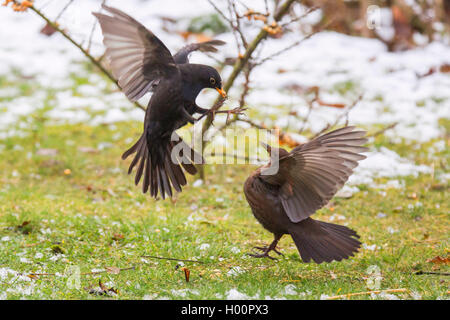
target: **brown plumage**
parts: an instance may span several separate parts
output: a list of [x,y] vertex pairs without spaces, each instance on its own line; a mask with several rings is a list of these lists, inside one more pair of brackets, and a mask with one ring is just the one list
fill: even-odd
[[[336,261],[340,261],[354,255],[357,251],[361,244],[355,237],[359,238],[356,232],[344,226],[315,220],[310,217],[315,211],[326,205],[347,180],[360,160],[366,157],[359,153],[366,152],[367,148],[360,146],[368,141],[364,138],[366,131],[354,131],[355,127],[344,127],[320,136],[309,142],[295,148],[290,152],[265,145],[271,156],[270,163],[257,169],[246,181],[244,187],[244,193],[254,215],[264,228],[274,234],[274,240],[268,248],[255,247],[264,253],[251,256],[258,257],[270,257],[268,253],[272,251],[281,254],[275,249],[279,239],[285,234],[290,234],[293,239],[304,262],[312,260],[317,263]],[[268,168],[278,162],[279,168],[275,174],[268,174]]]

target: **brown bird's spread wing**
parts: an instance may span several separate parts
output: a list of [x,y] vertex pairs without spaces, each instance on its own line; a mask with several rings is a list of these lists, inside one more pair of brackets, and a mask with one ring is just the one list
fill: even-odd
[[357,161],[365,159],[364,155],[358,154],[369,150],[360,146],[368,141],[364,138],[366,131],[353,131],[355,127],[345,127],[328,133],[293,149],[287,156],[280,158],[279,163],[279,172],[275,177],[260,176],[268,181],[277,181],[280,186],[280,199],[284,209],[291,221],[296,223],[309,217],[317,210],[326,205],[329,201],[344,184],[352,173],[354,168],[358,165]]
[[174,61],[178,64],[182,64],[187,63],[189,62],[188,58],[190,53],[194,51],[209,52],[217,52],[217,48],[214,46],[220,46],[225,44],[225,42],[220,40],[213,40],[209,41],[189,44],[180,49],[174,56]]
[[164,44],[150,31],[137,21],[123,12],[117,9],[102,5],[103,9],[112,14],[112,16],[99,13],[92,13],[97,17],[102,29],[104,38],[103,41],[106,48],[106,55],[109,59],[113,75],[118,81],[119,85],[130,100],[135,101],[142,97],[150,88],[153,82],[167,76],[177,68],[170,52]]

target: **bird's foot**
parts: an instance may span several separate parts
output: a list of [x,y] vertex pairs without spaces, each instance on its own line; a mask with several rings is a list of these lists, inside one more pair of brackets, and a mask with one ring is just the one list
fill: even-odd
[[244,111],[248,109],[244,107],[236,107],[236,108],[228,110],[221,110],[213,109],[209,109],[207,113],[202,114],[196,121],[198,121],[200,120],[207,115],[211,115],[212,122],[214,122],[215,116],[218,114],[227,114],[226,123],[228,123],[229,119],[232,114],[236,115],[243,114]]
[[267,250],[267,252],[273,251],[279,255],[284,256],[284,254],[279,251],[275,248],[273,248],[271,249],[269,245],[269,247],[265,246],[267,247],[261,247],[255,246],[254,248],[259,250],[263,251],[263,252]]
[[273,251],[279,255],[284,256],[284,254],[283,254],[276,249],[276,248],[271,245],[272,246],[260,247],[256,246],[252,248],[259,250],[263,252],[260,254],[250,254],[250,253],[247,255],[257,258],[262,258],[266,257],[272,259],[272,260],[276,260],[278,259],[269,255],[269,252]]
[[272,260],[279,260],[276,258],[271,256],[266,252],[267,253],[255,254],[247,253],[247,255],[248,255],[255,258],[270,258]]

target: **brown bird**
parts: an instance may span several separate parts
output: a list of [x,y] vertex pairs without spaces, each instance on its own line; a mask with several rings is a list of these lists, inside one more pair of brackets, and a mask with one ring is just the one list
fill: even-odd
[[[263,144],[271,156],[269,164],[259,168],[246,180],[244,187],[244,193],[254,215],[264,228],[274,234],[274,241],[267,247],[254,247],[264,252],[260,254],[250,254],[254,257],[267,257],[275,259],[268,255],[270,251],[281,254],[276,248],[278,242],[284,234],[290,234],[295,243],[303,261],[308,262],[312,259],[315,263],[330,262],[334,260],[340,261],[354,255],[362,243],[354,238],[360,238],[355,231],[344,226],[315,220],[309,217],[326,204],[344,184],[352,173],[358,161],[367,158],[359,153],[369,150],[361,145],[367,142],[364,131],[354,131],[355,127],[349,126],[329,132],[295,148],[290,152]],[[270,174],[270,166],[278,166],[278,171],[274,174]]]

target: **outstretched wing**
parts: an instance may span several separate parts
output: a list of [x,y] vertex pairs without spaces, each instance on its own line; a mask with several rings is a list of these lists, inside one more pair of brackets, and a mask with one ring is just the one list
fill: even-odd
[[359,153],[369,150],[361,146],[367,142],[365,131],[353,131],[356,127],[345,127],[320,136],[307,143],[293,149],[287,156],[280,158],[279,163],[279,170],[276,176],[260,176],[270,183],[275,181],[280,187],[279,196],[285,211],[292,222],[296,223],[309,217],[317,210],[326,205],[329,201],[344,184],[352,173],[354,168],[358,165],[357,161],[367,158]]
[[190,53],[194,51],[209,52],[217,52],[217,48],[214,46],[220,46],[225,44],[225,42],[220,40],[210,40],[212,41],[208,41],[199,43],[193,43],[185,46],[178,51],[174,56],[174,61],[178,64],[182,64],[187,63],[189,62],[188,58]]
[[107,15],[99,13],[93,13],[97,18],[101,26],[104,38],[103,42],[106,47],[106,55],[109,59],[112,72],[118,83],[128,98],[132,101],[137,100],[147,93],[153,82],[168,76],[177,68],[170,52],[164,44],[150,31],[137,21],[123,12],[117,9],[102,5],[102,8],[112,15]]

